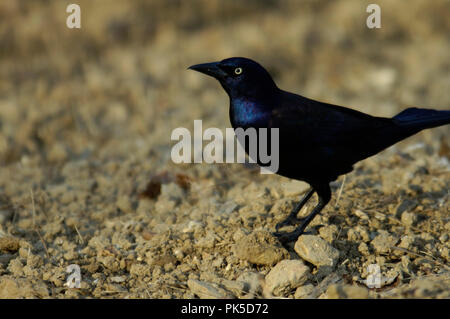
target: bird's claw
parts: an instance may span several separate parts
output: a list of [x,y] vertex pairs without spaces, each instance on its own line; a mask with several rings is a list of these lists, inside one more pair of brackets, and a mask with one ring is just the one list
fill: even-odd
[[302,233],[295,231],[288,233],[281,233],[277,231],[277,232],[274,233],[274,236],[278,237],[278,240],[283,244],[297,240],[298,238]]
[[279,229],[285,226],[288,226],[297,224],[303,221],[305,219],[301,218],[293,217],[288,217],[288,218],[276,224],[275,228],[278,233]]

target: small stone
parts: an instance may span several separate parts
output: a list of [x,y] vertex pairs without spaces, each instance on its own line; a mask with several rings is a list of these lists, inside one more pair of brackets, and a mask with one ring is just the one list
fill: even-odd
[[390,251],[391,247],[395,246],[398,241],[398,238],[390,234],[386,231],[382,230],[380,230],[378,235],[370,242],[377,253],[386,253]]
[[287,250],[281,246],[269,232],[265,231],[256,231],[247,236],[244,237],[235,244],[233,250],[237,258],[249,261],[254,264],[263,265],[272,265],[285,258],[288,256]]
[[314,285],[310,284],[306,284],[308,285],[305,285],[298,287],[294,295],[294,298],[297,299],[302,299],[309,298],[309,295],[313,292],[315,288]]
[[150,267],[147,265],[145,265],[136,263],[131,265],[129,273],[137,277],[143,277],[149,275],[150,275]]
[[312,235],[301,235],[297,241],[294,247],[294,249],[300,257],[316,266],[325,266],[334,267],[339,259],[339,251],[332,246],[320,237]]
[[18,258],[12,259],[9,263],[8,268],[7,268],[9,272],[18,277],[22,276],[23,274],[23,265],[21,262],[19,256]]
[[111,282],[116,283],[120,283],[125,282],[126,278],[125,276],[115,276],[110,278]]
[[8,276],[2,276],[0,279],[0,299],[10,299],[33,298],[49,298],[49,291],[45,283],[41,280],[35,280],[31,281],[27,279],[21,278],[15,278]]
[[406,235],[402,237],[401,240],[400,244],[398,245],[401,249],[402,248],[410,250],[412,249],[415,242],[415,236],[411,235]]
[[235,297],[231,293],[215,284],[194,279],[190,279],[186,282],[190,290],[201,299],[229,299]]
[[328,225],[330,226],[325,226],[320,228],[319,233],[320,237],[321,237],[327,241],[327,242],[331,243],[337,238],[338,232],[338,227],[335,225]]
[[360,210],[356,210],[355,213],[355,215],[361,219],[365,220],[369,220],[369,216],[367,214]]
[[155,254],[151,253],[147,253],[145,261],[149,265],[165,266],[166,264],[170,264],[170,263],[174,264],[177,262],[177,258],[173,255],[169,253]]
[[365,242],[361,242],[358,247],[358,251],[363,255],[366,256],[370,255],[369,247],[368,246]]
[[300,260],[282,260],[269,272],[265,278],[267,292],[271,295],[279,296],[283,296],[287,294],[292,290],[302,285],[308,278],[310,272],[308,267]]
[[404,225],[409,226],[414,226],[417,220],[417,218],[416,214],[405,211],[401,215],[401,221]]
[[326,292],[328,298],[333,299],[367,299],[369,296],[369,292],[366,288],[358,286],[338,284],[334,284],[329,286]]
[[20,249],[20,240],[17,238],[9,236],[5,236],[0,238],[0,251],[8,252],[14,252]]

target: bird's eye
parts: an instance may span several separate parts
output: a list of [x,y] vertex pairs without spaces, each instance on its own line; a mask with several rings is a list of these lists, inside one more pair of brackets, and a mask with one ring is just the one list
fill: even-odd
[[236,75],[240,75],[242,72],[243,71],[241,67],[237,67],[239,68],[235,68],[234,72]]

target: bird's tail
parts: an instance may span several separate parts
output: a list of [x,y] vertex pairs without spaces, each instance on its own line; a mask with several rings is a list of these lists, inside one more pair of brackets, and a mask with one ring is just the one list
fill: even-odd
[[450,124],[450,110],[438,110],[415,108],[414,106],[413,108],[409,108],[401,112],[392,118],[396,124],[405,129],[418,132],[422,130],[448,124]]

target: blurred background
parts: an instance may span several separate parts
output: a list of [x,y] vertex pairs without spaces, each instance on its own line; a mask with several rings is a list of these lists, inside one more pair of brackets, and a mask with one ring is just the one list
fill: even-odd
[[189,65],[236,56],[246,56],[258,61],[270,71],[281,88],[330,103],[343,105],[379,116],[391,116],[408,105],[448,109],[450,102],[450,35],[449,1],[380,1],[382,29],[368,29],[366,25],[368,1],[285,0],[281,1],[193,0],[77,1],[81,8],[82,29],[66,28],[66,6],[71,2],[46,0],[30,1],[3,0],[0,7],[0,164],[8,165],[26,158],[40,163],[59,162],[75,157],[96,156],[105,151],[112,156],[131,148],[137,140],[156,147],[170,144],[170,130],[179,126],[191,127],[194,119],[203,119],[205,124],[217,127],[229,126],[227,97],[216,82],[186,69]]
[[[0,297],[83,297],[191,298],[199,294],[185,285],[188,278],[223,283],[223,277],[230,283],[247,270],[259,272],[258,276],[267,274],[273,261],[257,266],[233,254],[232,243],[244,243],[241,236],[263,229],[275,252],[281,251],[270,231],[285,216],[306,186],[275,176],[262,176],[239,165],[175,165],[170,161],[171,131],[178,127],[192,128],[194,119],[203,119],[203,127],[229,128],[228,98],[217,81],[187,69],[190,65],[241,55],[257,61],[267,68],[280,88],[315,99],[352,108],[378,116],[392,116],[410,105],[450,110],[450,0],[375,1],[381,8],[381,29],[368,29],[366,8],[374,0],[246,0],[132,0],[0,0],[0,252]],[[410,287],[388,296],[449,297],[448,281],[449,239],[442,235],[449,232],[449,126],[425,131],[384,153],[357,165],[355,172],[333,184],[334,193],[340,193],[311,225],[324,227],[320,234],[341,252],[340,276],[351,284],[367,277],[366,266],[377,261],[384,274],[396,267],[396,284],[409,284],[410,278],[431,278],[428,274],[447,274],[416,290]],[[64,287],[67,264],[81,264],[83,277],[81,291]],[[66,7],[73,2],[81,6],[81,29],[68,29]],[[396,253],[386,253],[406,232]],[[289,289],[283,297],[295,297]],[[308,287],[318,285],[317,276]],[[360,298],[369,296],[366,288]],[[253,246],[241,251],[254,252]]]

